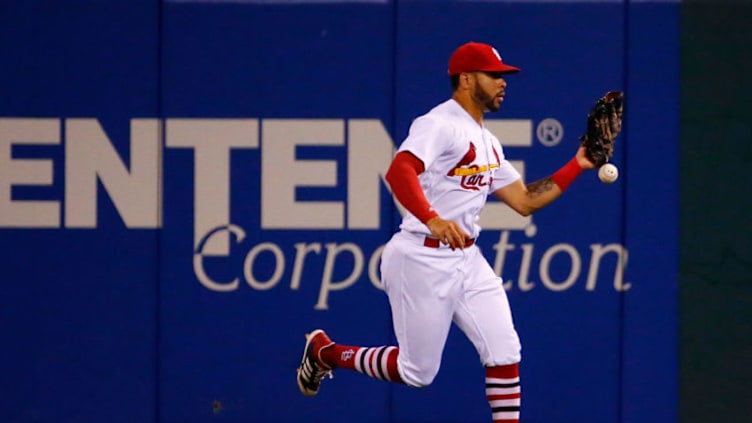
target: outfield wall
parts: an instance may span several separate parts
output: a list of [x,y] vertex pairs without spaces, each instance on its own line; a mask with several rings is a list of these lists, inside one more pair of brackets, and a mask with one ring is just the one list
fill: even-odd
[[506,61],[524,70],[510,77],[503,109],[486,120],[528,182],[550,174],[573,156],[590,104],[609,89],[627,92],[627,116],[614,159],[622,176],[613,186],[600,183],[593,172],[582,176],[555,205],[523,219],[493,200],[486,209],[479,245],[505,282],[522,343],[523,416],[525,423],[675,423],[677,395],[677,260],[678,2],[406,1],[316,2],[28,0],[0,5],[3,97],[0,109],[0,266],[3,270],[0,420],[8,422],[487,422],[491,416],[484,396],[483,371],[474,349],[456,328],[452,329],[439,375],[431,387],[411,390],[340,370],[315,399],[300,396],[294,378],[306,331],[323,326],[337,342],[375,346],[394,342],[387,299],[380,288],[378,266],[381,249],[398,225],[400,215],[382,177],[411,120],[451,94],[445,66],[452,49],[471,39],[495,44]]

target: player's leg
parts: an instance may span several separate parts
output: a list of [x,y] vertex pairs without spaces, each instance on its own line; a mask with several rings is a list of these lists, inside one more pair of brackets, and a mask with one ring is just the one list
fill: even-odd
[[322,329],[316,329],[307,335],[302,361],[298,369],[297,380],[299,388],[304,395],[311,396],[318,394],[320,383],[324,377],[332,375],[332,370],[339,368],[354,370],[375,378],[393,382],[402,382],[397,369],[397,359],[398,349],[393,346],[369,347],[359,347],[335,344]]
[[424,239],[398,233],[383,251],[381,270],[382,282],[390,302],[394,330],[399,346],[399,354],[397,359],[398,369],[403,381],[409,386],[420,387],[431,384],[439,370],[442,355],[451,324],[456,298],[461,292],[458,269],[460,259],[448,249],[435,249],[424,246]]
[[399,348],[392,346],[366,347],[338,344],[332,341],[323,330],[317,329],[306,335],[307,341],[305,346],[302,360],[297,373],[298,386],[304,395],[310,396],[318,394],[320,383],[325,376],[331,377],[333,369],[342,368],[357,371],[371,377],[397,383],[404,383],[398,370],[397,359],[399,352]]
[[378,379],[394,382],[402,382],[397,369],[397,356],[400,350],[395,346],[384,346],[368,347],[344,345],[332,342],[321,349],[320,356],[321,362],[331,369],[343,368],[356,371]]
[[374,378],[406,384],[417,387],[430,384],[438,371],[442,352],[451,323],[454,298],[459,291],[460,284],[456,283],[457,275],[452,275],[454,280],[447,279],[446,268],[455,273],[458,265],[437,266],[435,261],[446,265],[446,260],[437,256],[437,252],[411,240],[395,237],[383,251],[381,271],[383,283],[390,302],[394,327],[399,346],[360,347],[334,343],[323,330],[315,330],[308,335],[302,361],[298,371],[298,385],[305,395],[311,396],[317,393],[322,379],[338,368],[354,370]]
[[518,362],[521,358],[519,338],[515,329],[507,297],[502,284],[478,249],[473,249],[474,258],[465,269],[465,291],[456,308],[454,321],[475,346],[486,369],[486,395],[492,410],[493,423],[515,423],[519,421],[521,394]]

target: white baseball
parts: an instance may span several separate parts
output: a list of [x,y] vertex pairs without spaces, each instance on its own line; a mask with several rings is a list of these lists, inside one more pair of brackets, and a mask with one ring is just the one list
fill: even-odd
[[601,181],[605,183],[611,183],[615,182],[618,178],[619,174],[618,168],[614,165],[610,163],[606,163],[600,167],[598,172],[598,176]]

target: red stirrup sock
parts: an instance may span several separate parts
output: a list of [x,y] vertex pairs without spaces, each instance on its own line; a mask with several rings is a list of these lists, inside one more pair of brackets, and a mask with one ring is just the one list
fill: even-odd
[[486,367],[486,395],[492,410],[493,423],[519,423],[521,397],[521,393],[519,373],[519,368],[517,363],[514,364],[490,367]]
[[397,359],[399,352],[399,348],[394,346],[368,347],[358,347],[335,344],[322,350],[321,354],[323,362],[333,368],[342,368],[354,370],[374,378],[397,383],[404,383],[399,374],[397,366]]

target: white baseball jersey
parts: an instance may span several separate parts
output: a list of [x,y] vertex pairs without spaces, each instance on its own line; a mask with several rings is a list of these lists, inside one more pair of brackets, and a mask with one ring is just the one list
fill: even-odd
[[[507,185],[522,177],[505,158],[500,142],[489,130],[481,126],[453,99],[449,99],[418,118],[411,125],[408,136],[397,151],[409,151],[423,162],[426,171],[418,176],[429,205],[444,219],[457,222],[472,238],[478,237],[481,228],[476,222],[489,194]],[[400,227],[405,231],[429,235],[430,231],[423,223],[408,211]]]

